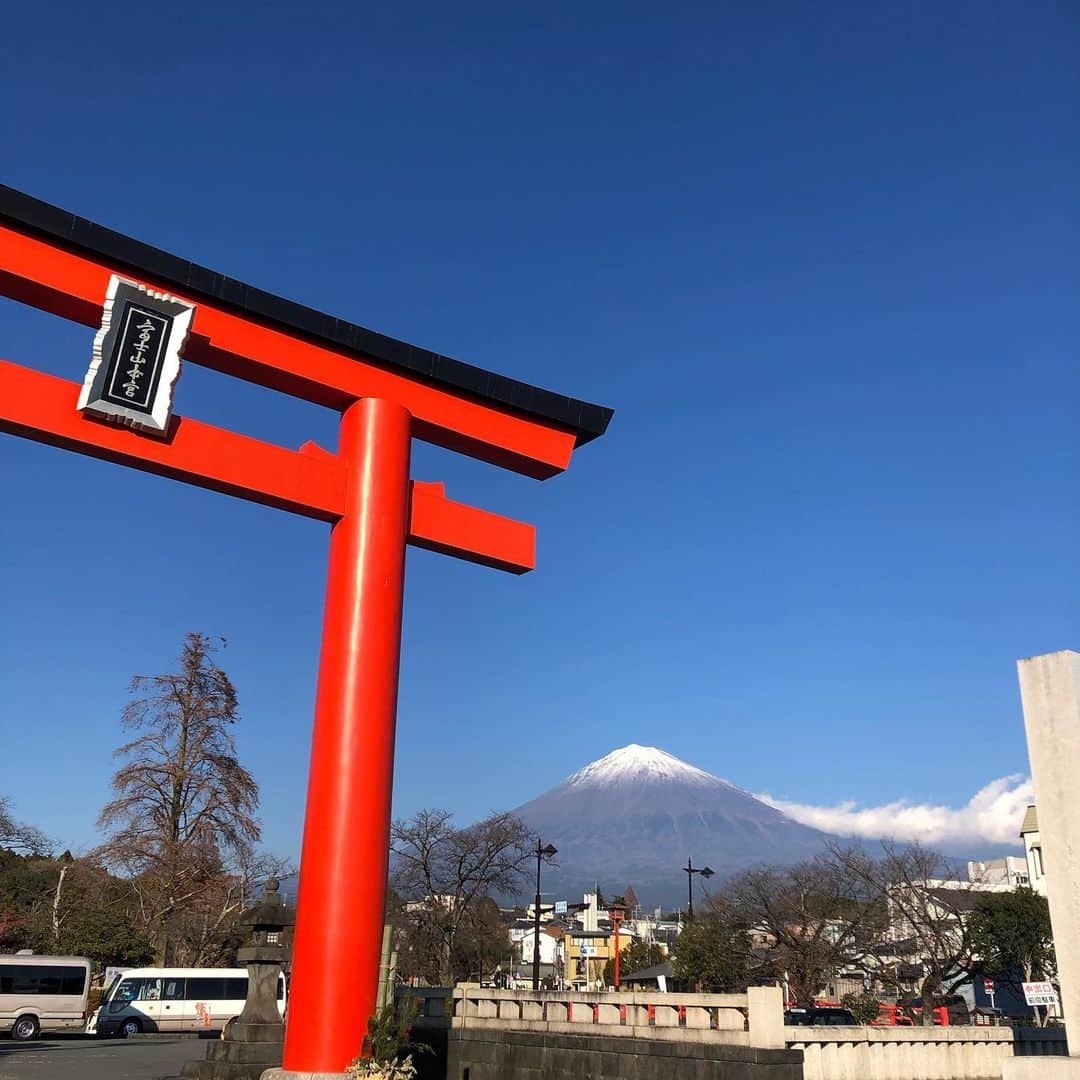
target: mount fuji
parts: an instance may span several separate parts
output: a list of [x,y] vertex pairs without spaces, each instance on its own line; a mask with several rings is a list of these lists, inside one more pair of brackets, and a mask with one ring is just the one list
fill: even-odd
[[660,749],[631,744],[589,764],[552,789],[513,811],[535,832],[558,849],[557,865],[544,869],[543,888],[546,897],[573,900],[599,883],[605,890],[622,890],[628,883],[645,905],[682,906],[686,901],[686,875],[680,870],[689,855],[698,867],[711,866],[720,879],[753,865],[794,863],[818,854],[833,837],[796,821],[739,788]]

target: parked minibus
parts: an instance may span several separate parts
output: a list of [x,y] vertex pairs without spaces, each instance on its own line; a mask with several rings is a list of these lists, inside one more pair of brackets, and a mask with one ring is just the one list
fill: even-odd
[[[246,969],[140,968],[124,971],[115,979],[86,1028],[89,1034],[126,1037],[144,1032],[193,1032],[220,1030],[243,1010],[247,994],[248,978]],[[279,1012],[284,1015],[286,1003],[286,987],[284,975],[279,975],[277,994]]]
[[91,961],[82,957],[18,954],[0,956],[0,1031],[10,1031],[12,1038],[21,1041],[34,1039],[43,1031],[61,1031],[82,1030],[86,1023],[90,985]]

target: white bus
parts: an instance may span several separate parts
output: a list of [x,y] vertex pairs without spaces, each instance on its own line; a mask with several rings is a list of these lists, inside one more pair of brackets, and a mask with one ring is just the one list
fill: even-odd
[[[248,978],[246,969],[140,968],[125,971],[116,978],[87,1025],[87,1033],[102,1036],[127,1036],[148,1032],[180,1032],[220,1030],[243,1010],[247,994]],[[285,976],[279,974],[277,995],[279,1012],[284,1015],[286,1000]]]
[[87,958],[21,954],[17,955],[0,955],[0,1031],[10,1030],[11,1038],[22,1041],[34,1039],[43,1031],[82,1030],[86,1022],[91,966]]

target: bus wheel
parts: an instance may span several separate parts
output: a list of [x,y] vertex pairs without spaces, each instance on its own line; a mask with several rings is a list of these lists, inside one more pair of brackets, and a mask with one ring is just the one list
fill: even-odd
[[22,1041],[29,1041],[35,1039],[40,1031],[39,1021],[35,1016],[27,1015],[17,1018],[11,1030],[11,1036],[13,1040]]
[[120,1037],[125,1038],[139,1034],[141,1030],[140,1022],[132,1017],[123,1022],[119,1029],[119,1033]]

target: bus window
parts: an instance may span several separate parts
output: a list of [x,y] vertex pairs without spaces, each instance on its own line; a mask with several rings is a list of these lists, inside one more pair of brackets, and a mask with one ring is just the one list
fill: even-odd
[[41,964],[0,965],[0,993],[16,993],[22,995],[81,995],[85,987],[87,972],[85,967],[66,966]]
[[123,978],[116,987],[110,999],[110,1003],[118,1009],[129,1003],[137,998],[144,980],[140,978]]
[[228,1000],[224,992],[226,980],[222,977],[204,978],[188,978],[187,983],[187,1000],[200,1001],[207,1001]]
[[185,981],[183,978],[171,977],[164,978],[163,995],[163,1000],[170,1001],[181,1001],[185,1000]]

